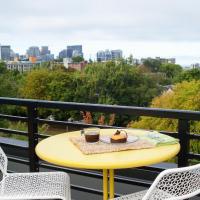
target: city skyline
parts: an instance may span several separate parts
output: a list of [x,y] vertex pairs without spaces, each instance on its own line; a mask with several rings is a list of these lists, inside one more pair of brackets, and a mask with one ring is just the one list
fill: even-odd
[[2,45],[11,45],[13,50],[23,55],[29,46],[49,46],[53,54],[58,55],[59,51],[69,45],[78,44],[83,44],[84,57],[87,59],[96,57],[96,52],[100,50],[111,49],[122,49],[123,53],[126,57],[132,53],[135,58],[148,57],[175,57],[178,64],[189,64],[199,62],[200,58],[199,54],[200,50],[199,19],[200,15],[199,10],[200,2],[197,0],[186,1],[176,0],[174,1],[170,0],[166,2],[157,0],[153,0],[149,2],[144,0],[139,1],[131,0],[117,1],[111,0],[107,1],[103,0],[99,1],[85,0],[66,1],[62,0],[55,1],[39,0],[34,1],[24,0],[14,1],[9,0],[1,2],[0,13],[1,26],[0,39]]

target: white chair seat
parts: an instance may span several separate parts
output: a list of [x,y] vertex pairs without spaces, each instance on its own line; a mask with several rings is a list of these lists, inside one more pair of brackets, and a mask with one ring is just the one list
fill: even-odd
[[72,198],[70,198],[69,177],[66,173],[60,172],[42,172],[38,173],[20,173],[6,174],[5,178],[4,179],[0,184],[1,188],[0,199],[55,199],[59,199],[68,200]]
[[182,200],[190,198],[200,194],[200,164],[195,165],[187,167],[171,169],[165,170],[158,175],[154,182],[148,190],[143,191],[135,193],[128,195],[122,196],[118,198],[112,199],[115,200]]
[[[141,191],[127,195],[122,196],[114,199],[112,200],[142,200],[143,198],[146,194],[148,190],[145,190]],[[155,189],[154,192],[155,193],[159,194],[159,199],[162,200],[160,199],[165,199],[175,197],[173,196],[168,193],[158,189]],[[154,197],[149,199],[153,200],[157,200]]]

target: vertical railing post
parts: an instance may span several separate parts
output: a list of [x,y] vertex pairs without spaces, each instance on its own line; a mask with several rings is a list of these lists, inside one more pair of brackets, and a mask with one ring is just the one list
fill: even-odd
[[190,141],[189,136],[190,128],[190,124],[188,120],[179,119],[178,122],[178,133],[181,147],[180,151],[178,155],[178,167],[183,167],[188,165],[188,156],[187,156],[189,152],[189,147]]
[[31,172],[35,172],[39,171],[39,163],[38,158],[35,152],[35,148],[38,142],[38,134],[37,136],[38,130],[38,124],[36,120],[37,118],[37,107],[32,104],[31,104],[27,106],[28,116],[28,134],[29,150],[29,154],[30,170]]

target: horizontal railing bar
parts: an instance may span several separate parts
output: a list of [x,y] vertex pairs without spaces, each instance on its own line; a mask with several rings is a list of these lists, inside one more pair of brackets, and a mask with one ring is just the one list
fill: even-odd
[[25,136],[28,136],[28,133],[25,131],[16,130],[3,128],[0,128],[0,132],[3,132],[7,134],[13,134]]
[[[89,194],[103,195],[103,191],[101,190],[90,188],[82,186],[78,186],[78,185],[71,184],[71,189],[72,189],[84,192],[91,193]],[[113,195],[116,197],[122,196],[122,194],[116,193]]]
[[49,164],[43,163],[39,165],[42,167],[43,167],[54,170],[62,170],[68,173],[70,173],[78,175],[87,176],[93,178],[102,178],[102,174],[98,173],[93,171],[83,170],[68,168],[57,166],[56,166]]
[[23,150],[28,150],[28,147],[20,146],[15,145],[6,143],[0,141],[0,145],[5,147],[9,147],[18,149]]
[[36,120],[40,123],[44,123],[52,125],[65,125],[69,126],[67,125],[82,127],[89,127],[93,126],[91,127],[106,128],[124,128],[122,127],[111,126],[105,125],[89,124],[78,122],[70,122],[66,121],[50,120],[42,119],[38,119]]
[[190,134],[189,137],[191,139],[195,139],[200,140],[200,134]]
[[28,118],[27,120],[27,117],[16,116],[3,114],[0,114],[0,118],[8,119],[12,121],[20,121],[27,122]]
[[154,117],[165,118],[182,119],[195,120],[199,121],[200,119],[200,112],[198,111],[180,110],[172,109],[150,108],[143,107],[123,106],[112,105],[98,104],[78,103],[70,102],[64,102],[50,101],[38,100],[22,99],[12,98],[8,98],[0,97],[0,103],[3,104],[19,105],[26,106],[31,105],[37,107],[62,109],[73,110],[85,110],[99,112],[112,113],[127,114],[139,116],[149,116]]
[[129,184],[131,184],[144,187],[150,187],[152,183],[153,182],[147,181],[145,181],[137,179],[132,179],[124,177],[118,176],[117,175],[114,179],[118,182]]
[[166,169],[162,168],[154,167],[148,166],[143,166],[145,167],[140,167],[136,169],[141,169],[142,170],[154,172],[159,173],[163,171],[164,170]]
[[8,156],[8,160],[11,161],[23,164],[29,164],[29,161],[24,159],[13,157],[12,156]]
[[190,153],[187,154],[188,159],[200,159],[200,154]]
[[159,131],[160,133],[170,136],[177,138],[179,138],[179,134],[176,132],[171,132],[163,131]]
[[99,190],[95,189],[82,186],[71,184],[71,189],[72,189],[84,192],[91,193],[92,194],[103,195],[103,191],[101,190]]
[[44,139],[50,137],[52,135],[48,135],[39,133],[37,134],[38,138],[40,138]]
[[[59,169],[65,171],[65,172],[74,174],[79,175],[85,176],[93,178],[102,178],[102,174],[97,172],[81,170],[68,168],[54,166],[49,164],[43,164],[45,163],[41,164],[40,165],[40,166],[45,167],[51,169],[57,170]],[[116,176],[115,179],[118,182],[129,184],[134,184],[139,186],[143,186],[145,187],[149,186],[151,182],[139,181],[141,180],[134,179],[124,178],[121,176]]]

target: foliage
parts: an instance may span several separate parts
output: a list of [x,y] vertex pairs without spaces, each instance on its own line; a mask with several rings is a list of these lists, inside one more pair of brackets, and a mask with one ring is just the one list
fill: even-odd
[[[23,122],[20,121],[16,122],[5,121],[6,125],[5,129],[6,128],[10,128],[8,129],[23,131],[27,131],[27,123]],[[20,135],[10,134],[0,133],[0,136],[5,137],[11,137],[15,139],[23,140],[27,140],[27,136]],[[49,126],[50,125],[44,124],[43,125],[38,127],[40,133],[44,133],[48,130]],[[2,127],[1,124],[0,127]]]
[[6,66],[4,62],[0,60],[0,74],[2,74],[6,72],[7,71]]
[[[53,69],[51,70],[46,68],[36,69],[28,73],[25,78],[24,83],[20,91],[21,96],[25,98],[49,100],[61,101],[90,103],[111,104],[126,105],[147,106],[151,99],[159,93],[159,88],[154,80],[150,77],[140,72],[135,68],[122,61],[116,61],[118,62],[96,63],[91,63],[81,72],[77,71],[73,72],[67,71],[60,69]],[[60,118],[64,118],[65,119],[71,117],[68,112],[60,112],[58,115],[58,111],[47,110],[46,116],[53,114]],[[80,113],[76,112],[73,113],[73,118],[80,118]],[[43,111],[39,113],[44,113]]]
[[165,73],[167,78],[171,78],[172,79],[180,74],[182,71],[183,70],[181,66],[176,64],[168,63],[164,63],[162,64],[161,65],[159,71]]
[[[185,110],[192,110],[199,111],[200,109],[200,81],[196,81],[194,80],[190,82],[183,81],[185,82],[179,83],[174,87],[173,91],[169,91],[165,92],[160,96],[156,97],[153,99],[151,107],[160,108],[176,109]],[[154,118],[148,117],[142,117],[139,121],[130,123],[130,126],[136,128],[141,128],[158,130],[173,131],[177,131],[177,120],[169,119]],[[191,122],[191,132],[199,134],[200,132],[200,122]],[[192,142],[191,145],[191,149],[193,149],[195,153],[196,152],[200,153],[200,142]]]
[[179,77],[183,70],[181,66],[176,64],[170,63],[163,63],[159,60],[150,58],[144,61],[143,64],[138,66],[138,68],[141,73],[145,73],[153,77],[158,84],[163,85],[170,85],[177,81],[177,77]]
[[79,62],[84,61],[84,58],[81,56],[74,56],[76,57],[72,57],[72,61],[75,62]]
[[158,88],[153,80],[146,75],[142,74],[135,68],[122,62],[109,62],[105,63],[95,63],[87,67],[84,72],[83,75],[87,83],[79,87],[84,88],[80,91],[86,90],[87,95],[85,100],[86,102],[99,103],[113,104],[122,105],[132,105],[143,106],[147,105],[152,98],[158,94]]
[[143,62],[144,66],[145,66],[150,69],[151,72],[158,72],[160,68],[161,64],[161,61],[156,59],[148,58],[150,59],[147,59]]
[[134,59],[133,60],[133,55],[131,53],[127,59],[127,64],[133,65]]
[[181,71],[183,72],[178,75],[180,76],[177,76],[176,81],[177,82],[187,81],[196,80],[200,80],[200,68],[193,68],[193,69]]

